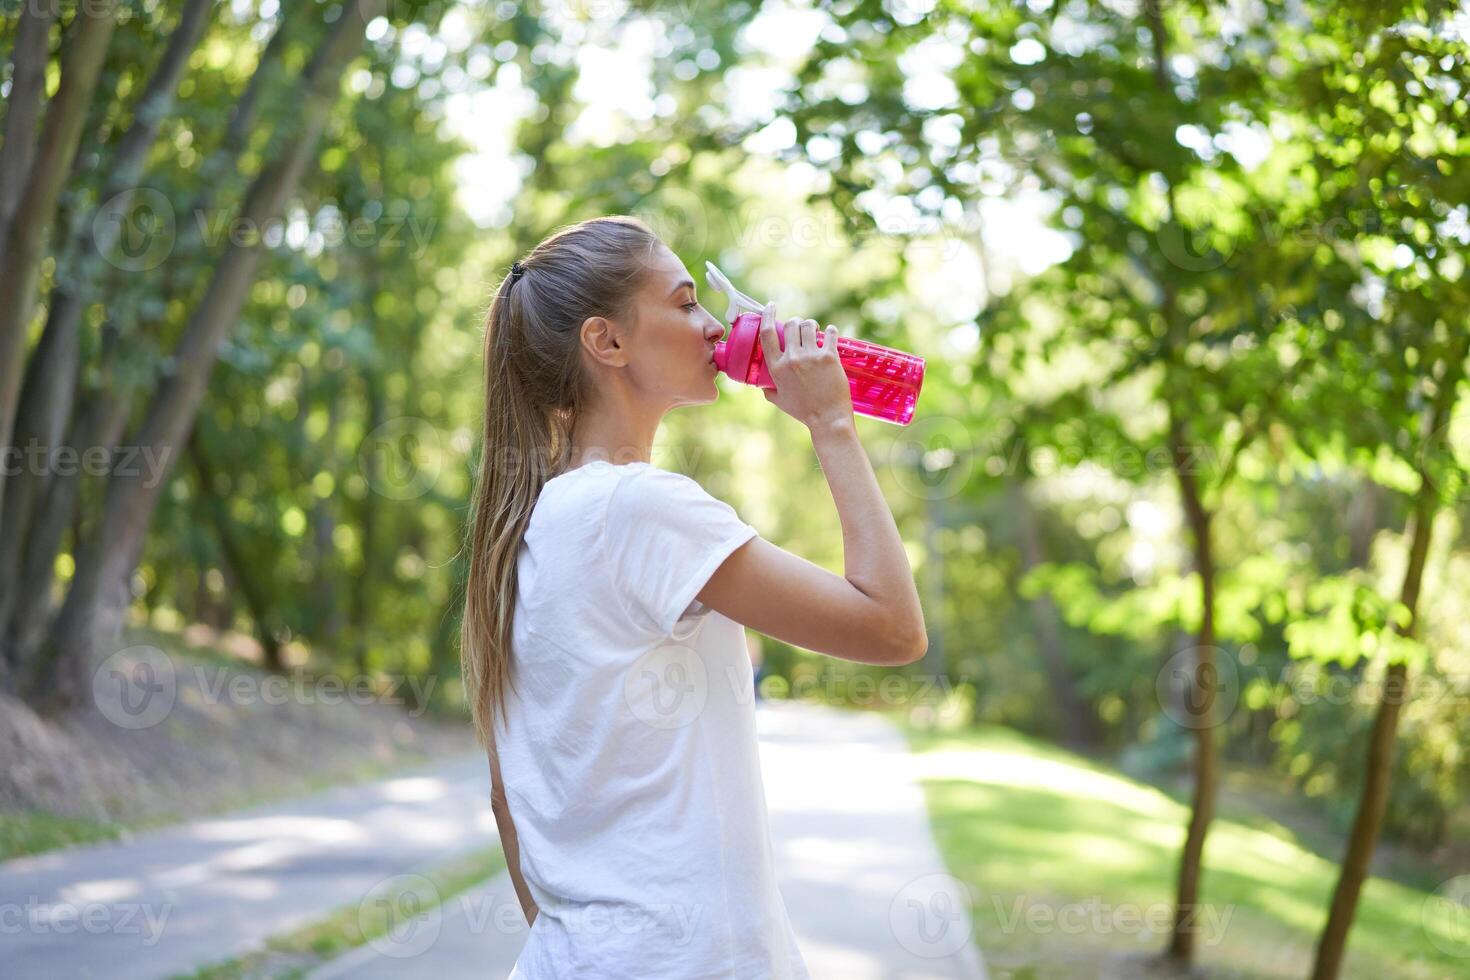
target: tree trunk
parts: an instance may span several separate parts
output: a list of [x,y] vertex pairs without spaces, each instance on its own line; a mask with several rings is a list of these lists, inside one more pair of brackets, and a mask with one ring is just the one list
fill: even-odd
[[[379,484],[379,462],[377,453],[369,453],[366,459],[368,490],[363,498],[360,525],[360,546],[362,569],[353,585],[351,596],[351,627],[354,649],[354,658],[358,672],[365,676],[369,673],[368,655],[370,647],[368,641],[372,591],[375,578],[377,554],[377,488]],[[375,368],[370,367],[365,374],[368,413],[367,430],[370,435],[384,422],[383,400]]]
[[[5,477],[8,489],[0,506],[0,527],[7,529],[0,537],[0,637],[2,639],[23,582],[19,572],[34,509],[49,484],[63,477],[52,477],[53,451],[60,445],[70,424],[71,394],[75,384],[80,352],[79,338],[74,328],[68,332],[54,315],[50,318],[27,368],[12,444],[23,453],[28,462]],[[32,458],[29,451],[32,447],[45,451]],[[87,446],[73,447],[83,453]]]
[[1170,453],[1194,547],[1194,565],[1200,581],[1202,609],[1189,694],[1195,741],[1194,784],[1186,842],[1180,858],[1174,924],[1166,956],[1184,964],[1192,959],[1199,917],[1199,887],[1206,836],[1213,816],[1218,782],[1218,765],[1213,698],[1216,690],[1215,610],[1216,572],[1212,538],[1212,514],[1204,505],[1191,452],[1182,425],[1170,407]]
[[201,500],[214,529],[228,575],[237,588],[255,625],[257,637],[262,646],[265,668],[276,673],[283,671],[284,666],[271,612],[269,593],[254,576],[251,564],[241,547],[204,445],[196,429],[189,439],[189,456],[194,468]]
[[[13,663],[24,664],[34,657],[54,610],[50,596],[54,562],[79,498],[81,476],[73,474],[52,479],[26,539],[18,597],[9,602],[15,619],[8,625],[0,618],[0,646],[8,644]],[[278,69],[285,46],[284,12],[233,109],[222,145],[203,163],[204,190],[184,213],[191,215],[208,208],[227,167],[233,167],[255,122],[261,94]],[[78,414],[67,444],[76,447],[103,447],[110,453],[121,437],[135,388],[104,382]],[[114,349],[103,355],[102,378],[112,375]],[[193,222],[184,222],[180,239],[198,226]],[[53,294],[53,304],[67,303],[68,293]],[[164,90],[161,83],[149,91]],[[108,225],[103,234],[116,229]]]
[[281,69],[281,62],[289,36],[285,21],[287,7],[277,17],[277,26],[262,52],[248,82],[232,109],[225,133],[218,148],[207,157],[200,169],[199,188],[186,207],[181,210],[175,246],[175,254],[186,254],[199,249],[201,242],[200,216],[213,209],[215,199],[227,178],[238,170],[239,159],[256,125],[264,93]]
[[[104,259],[120,235],[119,222],[96,222],[97,210],[91,210],[69,228],[69,259],[58,262],[58,268],[74,269],[72,274],[58,277],[50,296],[47,322],[39,345],[29,361],[12,443],[23,448],[33,443],[50,451],[59,446],[75,402],[80,355],[80,319]],[[133,186],[141,171],[161,123],[171,107],[178,82],[207,23],[211,0],[189,0],[158,64],[137,103],[133,123],[118,142],[99,201],[103,205]],[[13,529],[0,539],[0,636],[4,635],[16,597],[18,576],[33,508],[50,480],[50,474],[26,468],[10,478],[0,514],[0,526]],[[86,443],[71,447],[81,454],[94,448]]]
[[923,598],[928,626],[928,647],[922,661],[924,672],[936,678],[946,673],[945,618],[944,597],[945,559],[939,533],[946,527],[945,501],[937,495],[929,495],[925,501]]
[[[1362,886],[1367,877],[1388,802],[1392,774],[1397,721],[1407,694],[1408,665],[1400,661],[1389,664],[1369,741],[1365,778],[1324,930],[1319,938],[1312,976],[1314,980],[1335,980],[1339,975]],[[1403,636],[1413,637],[1417,629],[1419,596],[1435,518],[1439,509],[1439,488],[1432,477],[1427,457],[1420,466],[1421,485],[1414,499],[1409,553],[1399,599],[1409,612],[1409,621],[1396,630]],[[1431,457],[1442,447],[1464,368],[1470,340],[1468,336],[1451,351],[1428,420],[1428,438],[1424,456]]]
[[[73,37],[69,39],[63,58],[60,86],[46,114],[38,149],[5,242],[0,266],[0,373],[0,446],[11,445],[28,331],[33,315],[44,248],[48,242],[63,184],[70,173],[116,21],[116,0],[98,0],[79,6]],[[0,504],[4,498],[6,479],[0,469]]]
[[[337,596],[336,554],[335,536],[336,514],[333,497],[315,498],[311,512],[313,574],[313,643],[335,651],[342,625]],[[316,447],[316,458],[322,460],[329,472],[334,469],[336,458],[337,431],[341,400],[339,385],[327,384],[327,408],[325,432]],[[305,419],[310,413],[303,408],[300,416]],[[303,398],[303,406],[310,404]]]
[[[1041,595],[1027,603],[1036,634],[1038,654],[1052,695],[1054,720],[1065,744],[1074,749],[1085,750],[1095,747],[1101,740],[1094,716],[1077,690],[1063,650],[1058,612],[1049,596]],[[1019,477],[1009,482],[1008,492],[1016,522],[1017,540],[1023,573],[1029,573],[1046,561],[1035,512],[1028,495],[1026,479]]]
[[36,128],[45,95],[45,76],[50,54],[50,31],[58,5],[51,3],[25,3],[22,8],[13,50],[11,88],[6,98],[4,141],[0,146],[0,250],[4,249],[10,223],[19,204],[21,191],[30,175],[36,147]]
[[1349,546],[1348,563],[1351,568],[1366,568],[1370,559],[1372,543],[1379,529],[1379,503],[1382,496],[1382,488],[1369,477],[1363,476],[1357,484],[1348,507],[1347,519],[1349,534]]
[[[68,527],[72,525],[78,499],[89,476],[78,468],[64,474],[58,474],[50,483],[30,526],[10,622],[0,634],[0,640],[10,652],[20,690],[24,691],[37,672],[35,661],[53,607],[52,592],[56,556],[59,552]],[[127,418],[118,406],[123,400],[116,391],[106,391],[89,400],[73,421],[68,441],[72,445],[114,446],[120,437]]]
[[[30,695],[56,708],[78,702],[94,649],[116,635],[126,603],[125,587],[166,481],[118,472],[109,480],[99,528],[78,551],[77,572],[45,645],[42,679]],[[173,354],[173,373],[160,384],[133,444],[151,449],[161,458],[165,474],[192,427],[221,343],[234,328],[264,253],[260,235],[229,243]],[[253,181],[239,215],[250,228],[261,229],[279,216],[312,159],[316,145],[339,90],[342,72],[361,46],[365,25],[382,11],[386,0],[357,0],[337,19],[303,75],[303,94],[295,134]]]

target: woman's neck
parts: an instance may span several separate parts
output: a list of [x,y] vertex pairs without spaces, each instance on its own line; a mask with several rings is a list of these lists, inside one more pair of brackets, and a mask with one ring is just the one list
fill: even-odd
[[631,405],[612,406],[594,405],[584,411],[574,426],[571,438],[572,445],[567,469],[573,469],[592,461],[605,461],[615,465],[634,462],[651,462],[652,447],[662,415],[636,411]]

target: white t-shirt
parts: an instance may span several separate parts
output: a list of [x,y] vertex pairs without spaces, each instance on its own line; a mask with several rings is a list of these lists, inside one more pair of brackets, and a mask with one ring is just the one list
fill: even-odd
[[511,977],[526,980],[805,980],[809,977],[777,886],[757,744],[752,670],[742,626],[694,599],[726,557],[758,532],[694,480],[641,462],[618,465],[595,461],[550,479],[537,500],[519,556],[507,710],[495,733],[501,773],[520,848],[521,871],[540,910]]

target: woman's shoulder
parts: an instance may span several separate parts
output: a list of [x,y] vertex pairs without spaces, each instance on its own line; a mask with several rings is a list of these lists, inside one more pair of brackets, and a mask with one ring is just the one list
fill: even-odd
[[642,461],[615,465],[595,460],[548,480],[537,507],[559,518],[570,512],[592,522],[641,528],[650,524],[677,523],[688,515],[705,513],[712,507],[723,511],[727,505],[715,498],[695,478]]
[[602,461],[592,461],[553,477],[547,485],[616,489],[624,496],[667,493],[704,493],[702,485],[690,476],[643,461],[615,464]]

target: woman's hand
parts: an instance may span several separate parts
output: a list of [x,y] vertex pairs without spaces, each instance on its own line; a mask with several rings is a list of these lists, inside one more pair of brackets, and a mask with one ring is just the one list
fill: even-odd
[[781,349],[781,338],[776,329],[774,304],[767,304],[762,314],[759,334],[765,360],[776,387],[775,391],[763,389],[766,399],[813,431],[838,422],[851,422],[852,407],[849,383],[838,356],[836,326],[829,325],[823,335],[820,347],[817,342],[817,321],[810,319],[791,319],[784,325],[785,349]]

